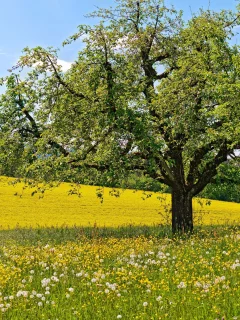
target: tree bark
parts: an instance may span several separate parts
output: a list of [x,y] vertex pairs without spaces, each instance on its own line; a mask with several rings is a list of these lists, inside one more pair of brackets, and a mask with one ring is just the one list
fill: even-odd
[[175,233],[185,233],[192,232],[193,230],[193,222],[192,201],[192,195],[188,192],[186,192],[178,188],[174,189],[173,187],[172,194],[172,232]]

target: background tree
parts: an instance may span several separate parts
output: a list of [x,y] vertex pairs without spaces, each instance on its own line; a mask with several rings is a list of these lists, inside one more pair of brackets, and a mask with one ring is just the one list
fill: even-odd
[[26,156],[27,161],[22,166],[26,176],[47,180],[52,179],[91,183],[95,181],[102,184],[114,185],[129,173],[139,171],[157,181],[168,185],[172,191],[172,232],[187,232],[193,230],[192,198],[204,189],[217,173],[218,168],[239,145],[240,136],[239,116],[240,86],[239,75],[240,58],[238,46],[229,45],[237,19],[232,12],[217,13],[209,11],[201,11],[185,24],[180,14],[172,8],[166,8],[163,2],[152,0],[120,0],[115,8],[101,9],[91,15],[102,18],[100,23],[94,26],[79,26],[77,33],[64,42],[64,46],[80,38],[84,39],[85,47],[78,54],[78,58],[72,65],[71,69],[64,74],[57,64],[57,55],[56,51],[39,47],[32,49],[26,48],[16,68],[30,67],[32,70],[22,82],[14,73],[7,79],[7,91],[2,97],[1,118],[8,117],[8,109],[13,108],[12,122],[1,126],[2,145],[13,135],[17,135],[16,144],[20,149],[24,159],[26,150],[30,150],[31,157]]

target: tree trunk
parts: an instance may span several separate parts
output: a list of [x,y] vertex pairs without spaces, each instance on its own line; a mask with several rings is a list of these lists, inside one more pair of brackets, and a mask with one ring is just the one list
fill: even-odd
[[192,203],[192,198],[191,194],[180,189],[173,189],[172,192],[172,232],[175,233],[183,233],[192,232],[193,230],[193,224]]

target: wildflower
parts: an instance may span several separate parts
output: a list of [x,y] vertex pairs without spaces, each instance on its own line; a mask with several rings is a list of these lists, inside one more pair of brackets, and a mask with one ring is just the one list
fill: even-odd
[[148,306],[148,302],[143,302],[143,307],[147,307]]
[[68,291],[70,292],[74,292],[74,288],[69,288]]
[[156,299],[156,301],[160,301],[162,298],[162,296],[158,296]]
[[41,281],[42,287],[46,287],[50,282],[52,280],[48,278],[49,279],[45,278],[42,280]]
[[59,280],[56,276],[52,276],[51,279],[51,280],[55,282],[59,282]]
[[21,296],[26,297],[28,296],[28,291],[23,291],[21,290],[17,292],[16,296],[19,297]]
[[181,288],[186,288],[187,287],[185,283],[184,282],[180,282],[180,284],[176,287],[180,289]]
[[121,319],[122,317],[122,315],[117,315],[117,319]]
[[40,302],[38,302],[38,306],[40,307],[44,305],[43,304],[40,300]]
[[82,275],[81,271],[80,273],[78,273],[77,272],[76,277],[81,277]]

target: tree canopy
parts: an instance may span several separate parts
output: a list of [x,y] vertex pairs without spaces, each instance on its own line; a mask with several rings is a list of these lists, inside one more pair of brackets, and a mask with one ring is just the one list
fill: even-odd
[[[238,16],[229,11],[214,12],[201,10],[187,22],[183,20],[182,13],[165,6],[163,1],[151,0],[118,0],[115,8],[99,9],[90,16],[101,18],[101,22],[93,26],[84,25],[78,26],[78,32],[65,41],[64,46],[81,39],[85,45],[68,71],[64,73],[57,62],[57,51],[51,48],[25,48],[23,54],[9,76],[2,80],[7,88],[0,101],[0,163],[6,173],[44,180],[55,180],[103,184],[107,181],[110,186],[133,172],[140,171],[150,177],[171,187],[172,193],[172,230],[182,232],[191,231],[193,227],[192,210],[192,197],[201,192],[217,173],[218,169],[239,146],[240,140],[239,109],[240,95],[240,61],[239,46],[230,44],[234,29],[238,22]],[[29,69],[28,75],[21,78],[21,70]]]

